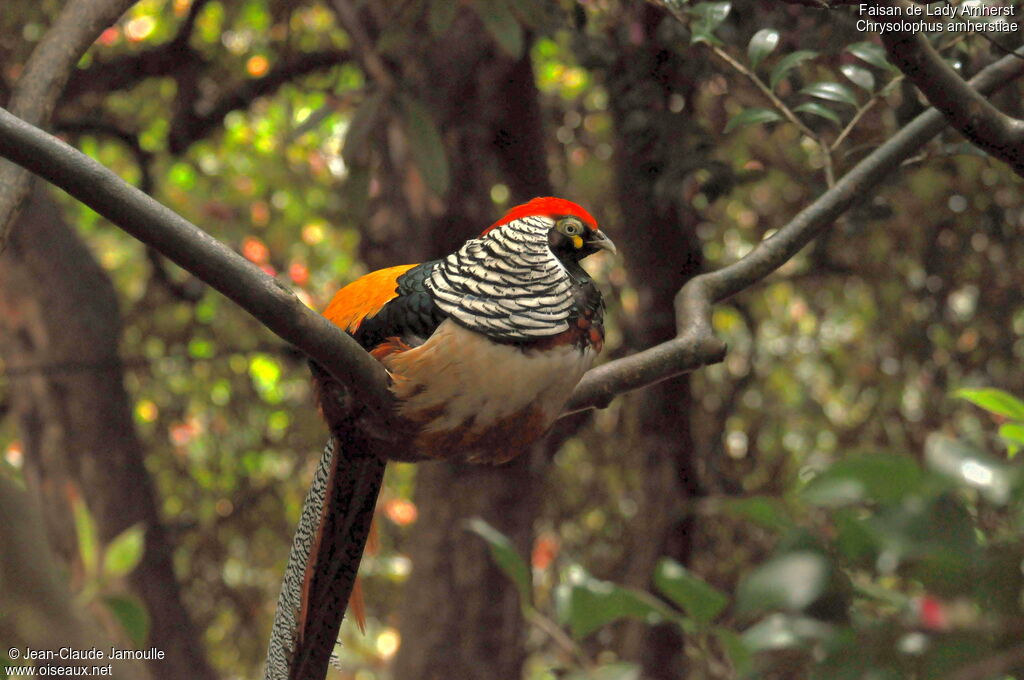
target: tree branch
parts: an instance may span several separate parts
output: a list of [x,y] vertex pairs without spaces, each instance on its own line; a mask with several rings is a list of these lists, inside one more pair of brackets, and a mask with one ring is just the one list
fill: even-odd
[[[713,333],[711,326],[711,305],[724,300],[763,279],[795,255],[855,202],[862,199],[894,169],[946,126],[947,122],[940,110],[928,109],[854,167],[832,187],[772,236],[763,241],[742,259],[721,269],[692,278],[678,293],[675,302],[678,334],[676,338],[639,353],[598,366],[587,373],[576,389],[563,415],[587,409],[604,407],[617,394],[641,388],[721,360],[726,347]],[[976,75],[969,84],[980,93],[988,94],[1006,85],[1024,73],[1024,63],[1015,56],[1024,52],[1023,47],[1016,54],[1002,58]]]
[[156,248],[170,259],[231,299],[279,336],[304,352],[356,394],[357,403],[366,408],[377,425],[373,430],[378,434],[398,427],[392,415],[391,398],[384,369],[348,335],[307,307],[285,287],[244,258],[197,227],[137,189],[128,185],[111,171],[66,144],[0,108],[0,154],[58,186],[144,243]]
[[[383,368],[348,336],[303,305],[284,286],[186,220],[124,182],[106,168],[0,108],[0,153],[58,186],[229,297],[283,339],[299,348],[355,393],[380,423],[396,426],[390,407],[391,401]],[[676,297],[677,337],[642,352],[599,366],[586,374],[570,400],[566,413],[604,406],[617,394],[638,389],[723,359],[725,346],[711,331],[710,307],[764,278],[796,254],[822,230],[947,124],[941,112],[933,109],[923,113],[865,159],[779,231],[734,264],[689,280]],[[1024,61],[1009,55],[983,70],[969,83],[984,95],[998,89],[1024,73]]]
[[[114,23],[136,0],[71,0],[34,50],[19,78],[8,105],[15,115],[33,124],[45,125],[49,119],[71,72],[81,57],[105,29]],[[18,167],[0,162],[0,253],[4,250],[9,229],[28,191],[29,174]]]
[[120,56],[110,61],[96,61],[79,73],[77,78],[67,85],[63,94],[68,98],[75,98],[87,92],[108,93],[112,91],[130,87],[145,78],[169,75],[181,68],[187,63],[201,60],[200,55],[190,47],[189,42],[198,16],[210,0],[193,0],[188,13],[175,35],[170,41],[142,51]]
[[[56,121],[53,128],[58,132],[73,135],[94,135],[110,137],[119,141],[132,153],[140,172],[139,189],[148,195],[153,193],[154,183],[150,168],[153,154],[143,148],[137,135],[105,121],[83,119],[83,120]],[[146,256],[152,268],[152,279],[175,297],[186,302],[194,303],[201,299],[204,292],[204,286],[195,276],[181,282],[175,281],[166,267],[163,257],[157,249],[150,246],[146,248]]]
[[373,42],[367,33],[363,24],[359,19],[358,12],[347,0],[333,0],[331,4],[341,26],[348,34],[360,57],[364,67],[373,80],[387,91],[393,91],[396,86],[395,78],[375,48]]
[[193,0],[189,8],[188,13],[171,42],[180,44],[184,46],[188,44],[194,29],[198,16],[210,0]]
[[[893,62],[927,98],[931,104],[945,115],[950,125],[985,152],[1009,164],[1016,174],[1024,177],[1024,122],[1000,111],[972,86],[965,81],[945,62],[923,34],[910,31],[887,30],[880,36]],[[903,3],[888,0],[891,6],[904,7]],[[897,28],[895,21],[890,29]]]
[[149,195],[153,193],[154,184],[150,167],[153,160],[153,154],[143,148],[137,134],[128,131],[106,121],[86,119],[58,120],[53,123],[53,129],[59,133],[72,136],[91,135],[112,138],[122,143],[132,155],[136,162],[140,175],[138,188]]
[[245,81],[234,89],[225,92],[204,112],[198,112],[190,106],[187,115],[176,118],[168,136],[169,151],[174,154],[179,154],[195,141],[208,135],[213,128],[220,125],[226,115],[232,111],[245,108],[259,97],[269,95],[292,79],[348,61],[352,57],[347,50],[330,49],[301,54],[278,64],[264,76]]
[[81,71],[75,79],[69,83],[64,92],[65,99],[74,99],[89,93],[106,94],[115,91],[128,89],[146,78],[168,76],[194,63],[203,61],[201,56],[186,42],[176,39],[137,53],[124,55],[107,61],[97,61]]

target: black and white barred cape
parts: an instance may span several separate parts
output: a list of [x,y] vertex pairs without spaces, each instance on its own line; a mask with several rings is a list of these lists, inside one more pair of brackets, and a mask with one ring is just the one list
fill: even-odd
[[556,335],[568,329],[575,302],[572,277],[549,247],[548,234],[554,223],[551,218],[536,216],[519,219],[492,230],[481,237],[469,240],[458,250],[437,262],[425,284],[437,306],[465,327],[493,338],[505,340],[529,340]]

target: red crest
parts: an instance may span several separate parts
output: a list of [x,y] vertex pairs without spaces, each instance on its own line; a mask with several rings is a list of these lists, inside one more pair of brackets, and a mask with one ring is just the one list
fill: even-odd
[[558,197],[537,197],[526,203],[513,207],[499,220],[486,229],[481,235],[482,236],[497,227],[528,216],[562,217],[571,215],[581,219],[593,232],[598,229],[596,221],[590,213],[576,203]]

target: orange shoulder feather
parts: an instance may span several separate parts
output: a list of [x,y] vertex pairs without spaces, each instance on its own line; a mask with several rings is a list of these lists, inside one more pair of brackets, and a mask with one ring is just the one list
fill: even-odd
[[363,276],[339,290],[335,295],[323,315],[330,321],[344,330],[354,333],[366,317],[372,317],[388,302],[397,297],[397,278],[416,265],[412,264],[382,269]]

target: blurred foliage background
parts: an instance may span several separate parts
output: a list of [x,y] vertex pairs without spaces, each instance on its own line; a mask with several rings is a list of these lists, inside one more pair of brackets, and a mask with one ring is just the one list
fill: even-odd
[[[392,464],[379,506],[380,546],[363,561],[369,618],[366,634],[345,622],[337,678],[839,678],[1024,677],[1022,587],[1022,473],[1016,454],[1024,438],[1024,335],[1024,195],[1012,173],[949,132],[928,145],[778,273],[716,309],[713,324],[730,349],[724,363],[614,402],[608,409],[560,425],[551,442],[504,470]],[[371,269],[446,253],[519,201],[550,191],[587,205],[624,254],[588,264],[601,282],[611,311],[606,355],[613,358],[672,336],[672,295],[691,274],[737,260],[924,109],[871,36],[855,32],[853,11],[820,12],[784,2],[674,2],[674,14],[638,1],[408,0],[373,3],[264,0],[143,0],[101,36],[72,77],[51,126],[55,132],[239,251],[321,310],[336,289]],[[305,360],[232,305],[70,198],[52,190],[32,200],[54,202],[116,290],[116,355],[146,480],[103,487],[107,447],[58,446],[45,434],[72,421],[31,403],[36,384],[78,380],[96,364],[73,370],[11,340],[24,319],[9,301],[0,352],[0,471],[43,499],[50,537],[80,598],[118,641],[198,654],[193,677],[252,678],[259,673],[293,526],[326,435],[311,401]],[[5,99],[61,2],[7,3],[0,19],[0,101]],[[977,34],[936,34],[943,55],[969,75],[1002,52]],[[160,601],[187,612],[196,639],[159,628]],[[167,547],[172,573],[137,566],[156,530]],[[78,278],[16,288],[21,300],[73,290]],[[102,422],[104,394],[69,398],[70,407]],[[157,512],[118,526],[147,488]],[[94,466],[65,480],[53,477],[63,456]],[[1019,86],[997,97],[1006,110],[1020,113]],[[41,236],[5,258],[51,247]]]

